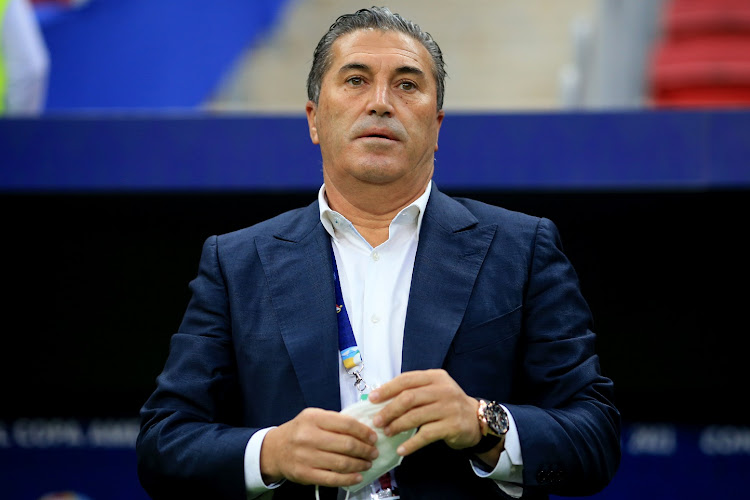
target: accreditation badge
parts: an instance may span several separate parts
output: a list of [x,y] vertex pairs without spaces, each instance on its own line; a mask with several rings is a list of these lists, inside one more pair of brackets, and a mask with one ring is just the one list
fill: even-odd
[[394,471],[393,469],[380,476],[378,480],[370,484],[370,500],[397,500],[401,499],[398,489],[395,477]]

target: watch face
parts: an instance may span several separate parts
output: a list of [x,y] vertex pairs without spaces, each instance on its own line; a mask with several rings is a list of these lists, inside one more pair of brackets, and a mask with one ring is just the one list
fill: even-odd
[[488,403],[485,413],[488,425],[492,433],[501,436],[507,433],[509,427],[509,423],[507,415],[503,408],[499,404],[492,402],[494,403]]

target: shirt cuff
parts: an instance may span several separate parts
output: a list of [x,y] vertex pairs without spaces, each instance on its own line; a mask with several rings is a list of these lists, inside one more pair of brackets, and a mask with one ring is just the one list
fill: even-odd
[[501,490],[507,494],[515,498],[520,498],[523,492],[522,481],[523,483],[523,464],[519,438],[517,429],[512,414],[503,406],[508,416],[509,424],[509,429],[505,436],[504,449],[500,456],[497,464],[493,470],[489,471],[482,468],[479,463],[472,460],[472,467],[475,473],[480,477],[493,479]]
[[263,481],[260,468],[260,454],[263,441],[268,431],[275,427],[268,427],[260,430],[253,434],[247,444],[244,455],[244,464],[245,482],[247,493],[247,498],[253,498],[278,487],[284,482],[284,480],[267,485]]

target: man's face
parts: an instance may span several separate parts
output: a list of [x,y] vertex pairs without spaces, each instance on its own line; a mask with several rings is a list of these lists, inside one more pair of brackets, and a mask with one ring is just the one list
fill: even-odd
[[332,63],[323,77],[318,104],[309,101],[306,108],[312,142],[320,145],[326,180],[342,188],[348,183],[387,184],[397,182],[423,187],[432,176],[434,153],[437,149],[438,134],[444,113],[437,110],[437,88],[430,55],[421,43],[407,35],[398,32],[367,29],[357,31],[341,36],[332,46]]

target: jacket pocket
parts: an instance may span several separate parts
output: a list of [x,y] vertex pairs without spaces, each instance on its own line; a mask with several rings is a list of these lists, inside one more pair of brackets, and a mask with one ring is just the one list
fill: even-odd
[[465,328],[460,328],[453,340],[453,349],[456,354],[460,354],[465,353],[486,347],[496,343],[504,341],[517,335],[520,331],[522,306],[519,306],[514,309],[497,317],[487,320],[476,325]]

